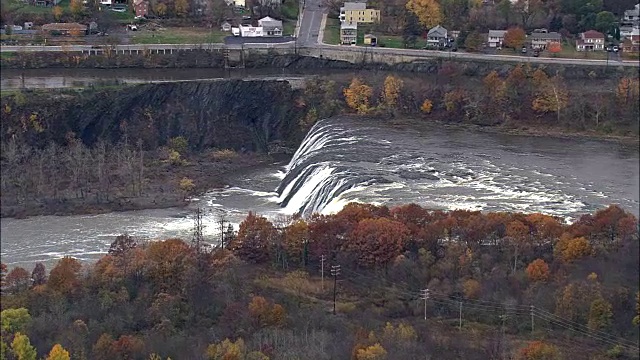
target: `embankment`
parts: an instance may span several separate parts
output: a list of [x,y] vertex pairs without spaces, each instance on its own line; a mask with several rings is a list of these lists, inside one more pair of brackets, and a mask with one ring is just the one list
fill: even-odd
[[233,81],[137,85],[123,88],[81,91],[48,91],[20,92],[2,97],[3,124],[2,145],[2,216],[24,216],[42,214],[85,213],[182,205],[188,195],[223,185],[228,173],[268,160],[265,154],[285,151],[289,147],[295,148],[304,135],[297,124],[303,113],[296,104],[297,92],[287,82],[267,81]]
[[[365,47],[362,51],[347,51],[343,49],[285,48],[257,49],[213,48],[175,51],[149,50],[130,53],[113,51],[97,53],[63,52],[30,53],[26,52],[11,53],[0,58],[0,67],[16,69],[51,68],[235,68],[239,67],[250,68],[328,69],[379,70],[388,71],[433,74],[447,64],[460,67],[465,74],[471,76],[485,76],[495,69],[500,73],[506,73],[519,64],[523,64],[520,58],[502,59],[505,61],[471,59],[452,56],[426,57],[422,56],[368,51]],[[568,79],[577,79],[589,77],[603,78],[614,76],[638,76],[638,67],[622,66],[613,62],[608,66],[580,65],[552,63],[539,63],[541,59],[536,59],[527,64],[536,67],[543,67],[551,73],[557,73]]]

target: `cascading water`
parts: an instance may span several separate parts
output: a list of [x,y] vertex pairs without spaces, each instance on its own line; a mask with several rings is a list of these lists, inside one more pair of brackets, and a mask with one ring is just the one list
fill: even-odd
[[286,174],[277,190],[278,196],[277,201],[286,213],[298,213],[304,216],[323,211],[328,204],[346,191],[355,187],[367,185],[380,180],[369,174],[355,172],[347,166],[337,164],[335,160],[343,157],[351,146],[359,142],[365,142],[369,140],[353,135],[352,131],[338,123],[321,121],[314,125],[286,167]]

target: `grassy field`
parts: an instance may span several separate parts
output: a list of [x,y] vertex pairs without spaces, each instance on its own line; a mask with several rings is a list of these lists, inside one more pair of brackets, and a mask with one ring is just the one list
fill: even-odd
[[[48,7],[33,6],[25,3],[19,0],[6,0],[2,2],[3,10],[16,15],[35,15],[48,14],[52,12],[52,8]],[[64,9],[68,8],[69,4],[69,0],[64,0],[60,5]]]
[[219,30],[212,30],[201,28],[167,28],[163,30],[153,31],[142,30],[138,32],[129,32],[131,41],[134,44],[172,44],[189,43],[193,44],[204,43],[222,43],[225,36],[231,35],[230,34]]
[[285,1],[282,6],[281,9],[282,14],[285,19],[293,20],[297,20],[298,19],[299,11],[299,1],[297,0],[285,0]]
[[[357,39],[356,41],[358,46],[370,46],[364,44],[364,35],[370,33],[376,35],[379,48],[380,47],[395,48],[404,48],[404,42],[402,36],[396,35],[388,35],[380,34],[372,30],[372,26],[368,25],[359,25]],[[335,45],[340,44],[340,21],[337,19],[328,18],[326,24],[324,34],[323,42],[329,44],[333,44]],[[423,48],[426,44],[426,39],[418,37],[414,48]]]

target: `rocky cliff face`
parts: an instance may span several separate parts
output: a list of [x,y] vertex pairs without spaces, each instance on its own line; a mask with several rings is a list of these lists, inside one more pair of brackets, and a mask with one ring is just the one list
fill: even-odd
[[[14,134],[24,136],[30,143],[44,146],[51,140],[63,144],[70,131],[83,140],[86,145],[91,146],[100,140],[115,143],[126,138],[128,142],[135,143],[141,138],[145,148],[152,149],[164,144],[172,137],[185,136],[193,150],[208,148],[227,148],[266,151],[269,144],[275,141],[283,141],[294,146],[301,136],[297,124],[302,113],[296,106],[297,93],[287,82],[230,80],[209,82],[190,82],[163,84],[148,84],[118,89],[91,91],[77,95],[65,95],[53,97],[36,93],[19,102],[13,97],[3,97],[3,107],[8,104],[12,111],[6,117],[4,137],[5,141]],[[39,109],[35,121],[40,123],[45,131],[37,131],[34,126],[24,125],[26,119],[30,119],[35,109]]]

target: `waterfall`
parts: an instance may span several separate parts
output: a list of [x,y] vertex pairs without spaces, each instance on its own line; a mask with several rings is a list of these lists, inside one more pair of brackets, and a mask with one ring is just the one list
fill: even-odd
[[286,168],[286,174],[277,189],[278,197],[277,201],[286,213],[299,214],[306,217],[314,213],[321,213],[326,206],[334,199],[355,186],[372,183],[374,179],[370,175],[353,173],[347,166],[341,165],[335,160],[344,156],[344,151],[361,140],[348,129],[334,122],[319,121],[312,127]]

